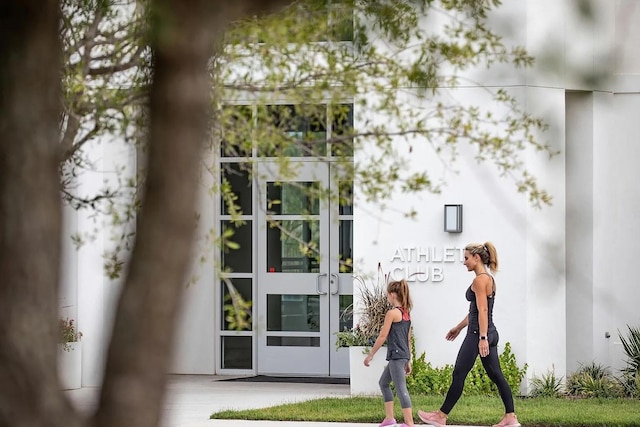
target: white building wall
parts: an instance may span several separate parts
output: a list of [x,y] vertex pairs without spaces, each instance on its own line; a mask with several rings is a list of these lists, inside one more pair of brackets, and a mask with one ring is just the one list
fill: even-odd
[[557,154],[551,158],[530,149],[527,155],[526,169],[536,177],[541,188],[546,189],[553,198],[550,206],[537,207],[530,203],[526,203],[526,250],[519,255],[526,257],[526,271],[524,275],[526,294],[524,309],[526,313],[526,327],[523,332],[526,336],[525,362],[530,366],[526,377],[538,376],[553,371],[561,375],[565,373],[566,350],[566,277],[565,214],[566,210],[565,189],[565,135],[564,120],[554,120],[565,115],[565,93],[563,89],[544,87],[527,87],[526,92],[526,105],[529,112],[544,119],[551,127],[539,137]]
[[[103,373],[106,349],[105,342],[105,291],[104,286],[105,278],[102,257],[105,231],[99,217],[95,217],[95,212],[82,210],[77,213],[78,229],[83,236],[90,236],[77,252],[78,266],[78,327],[83,332],[82,381],[82,386],[97,386],[101,384]],[[96,168],[96,172],[86,172],[81,178],[78,190],[79,195],[87,195],[96,194],[102,187],[102,177],[104,170],[102,154],[103,149],[100,143],[92,144],[86,147],[87,151],[93,154],[94,164]]]
[[[640,156],[640,145],[636,140],[640,132],[640,56],[637,49],[640,32],[640,2],[632,0],[593,0],[595,21],[576,19],[573,0],[507,0],[491,19],[509,43],[522,44],[537,58],[534,68],[516,71],[506,66],[468,71],[468,84],[454,93],[457,100],[495,109],[486,92],[474,85],[507,86],[530,112],[543,116],[551,127],[541,138],[563,153],[550,161],[538,153],[526,153],[527,167],[554,196],[553,206],[535,209],[510,179],[501,177],[490,163],[477,165],[473,149],[465,148],[453,169],[442,163],[427,146],[414,141],[409,169],[428,167],[432,177],[446,181],[441,194],[397,195],[384,208],[359,200],[355,207],[355,252],[356,272],[375,274],[378,261],[398,278],[420,270],[429,273],[411,281],[417,347],[435,367],[454,362],[462,338],[447,343],[443,335],[466,315],[469,306],[463,294],[473,278],[462,265],[459,249],[471,242],[492,241],[498,249],[501,270],[496,277],[498,289],[494,318],[503,343],[510,342],[520,364],[529,363],[528,378],[554,369],[558,376],[592,360],[617,368],[623,365],[617,331],[640,323],[636,305],[640,298],[640,289],[634,282],[635,254],[639,253],[640,201],[636,163]],[[60,295],[61,315],[76,316],[83,337],[83,386],[99,386],[119,283],[105,278],[102,255],[114,245],[104,217],[94,218],[83,211],[67,216],[66,230],[95,233],[95,238],[75,253],[65,242],[66,258]],[[215,317],[217,300],[209,242],[202,240],[198,249],[205,254],[205,263],[195,254],[193,281],[187,286],[176,342],[172,373],[215,373],[219,348],[214,340],[219,321]],[[136,158],[129,148],[111,142],[88,147],[97,170],[82,177],[79,193],[93,194],[113,175],[116,166],[126,165],[127,174],[135,170],[130,161]],[[215,197],[208,192],[213,176],[204,174],[200,213],[200,236],[216,225]],[[443,205],[452,203],[464,205],[464,230],[460,235],[443,232]],[[614,65],[614,72],[609,79],[592,79],[605,73],[607,65]],[[419,211],[415,221],[402,214],[412,207]],[[565,89],[584,91],[565,94]]]
[[593,31],[595,39],[609,43],[608,55],[604,61],[593,55],[594,63],[610,66],[610,77],[600,81],[599,89],[594,92],[572,93],[567,94],[567,186],[568,202],[567,221],[568,293],[567,304],[569,316],[567,322],[567,365],[569,373],[582,365],[594,362],[611,367],[615,373],[626,364],[617,331],[626,332],[626,325],[637,325],[640,319],[633,305],[640,299],[640,291],[633,284],[633,255],[639,248],[635,236],[640,225],[637,215],[624,213],[638,212],[640,196],[636,185],[637,175],[633,166],[639,157],[637,139],[640,96],[640,58],[637,54],[637,42],[640,37],[640,31],[632,23],[640,19],[640,3],[633,1],[611,2],[596,2],[600,7],[600,26]]
[[591,338],[594,334],[593,330],[594,300],[593,292],[594,278],[594,184],[594,96],[592,92],[568,92],[566,96],[566,183],[567,203],[566,216],[567,278],[567,320],[566,325],[567,345],[567,369],[572,372],[579,367],[579,363],[587,354],[590,358],[593,353],[594,344]]
[[[565,218],[564,154],[557,155],[551,160],[537,152],[525,154],[526,167],[553,196],[553,207],[534,208],[524,195],[517,193],[514,181],[501,176],[490,162],[477,165],[474,148],[461,145],[462,154],[458,162],[449,170],[427,149],[420,150],[420,143],[415,143],[410,169],[427,169],[433,179],[446,181],[441,194],[398,195],[386,204],[388,208],[382,212],[373,204],[355,203],[355,251],[360,273],[372,273],[380,261],[385,272],[393,270],[399,265],[398,278],[416,271],[442,271],[442,280],[413,281],[411,287],[415,305],[413,318],[418,351],[426,351],[427,359],[436,366],[454,362],[461,340],[451,343],[444,340],[444,334],[467,314],[468,306],[463,293],[473,279],[462,265],[460,256],[453,262],[429,262],[415,255],[430,249],[443,254],[451,248],[463,248],[468,243],[490,241],[497,245],[502,271],[497,275],[498,293],[494,319],[501,335],[501,343],[510,342],[520,364],[529,363],[529,374],[539,375],[553,369],[563,376],[566,366],[566,343]],[[503,66],[488,71],[475,69],[465,74],[470,82],[479,82],[492,88],[507,87],[519,99],[526,110],[544,118],[551,128],[539,138],[563,154],[565,139],[564,117],[565,92],[561,84],[564,73],[545,73],[544,65],[526,73],[511,69],[510,75]],[[512,23],[503,29],[509,35],[508,42],[540,50],[549,45],[549,27],[563,28],[567,9],[558,3],[507,1],[497,14],[494,21]],[[464,232],[457,235],[443,232],[443,206],[450,203],[464,204]],[[494,110],[495,106],[482,88],[465,87],[451,95],[445,91],[444,97]],[[412,206],[419,212],[415,221],[407,219],[402,214]],[[564,46],[564,32],[560,31],[555,46]]]
[[[594,254],[593,258],[594,280],[594,300],[596,309],[594,313],[594,359],[615,368],[624,366],[623,354],[618,336],[618,329],[626,336],[626,324],[637,326],[640,322],[637,305],[640,300],[640,290],[635,282],[636,255],[640,250],[640,218],[637,214],[640,210],[640,188],[637,184],[638,180],[637,163],[640,158],[640,145],[637,140],[640,133],[640,122],[638,114],[640,110],[640,92],[632,93],[598,94],[594,97],[595,133],[598,143],[594,144]],[[610,334],[610,338],[605,338],[606,333]]]
[[[110,280],[104,272],[105,254],[110,253],[119,245],[124,244],[120,238],[124,225],[113,226],[113,216],[105,211],[107,207],[100,203],[100,211],[89,209],[82,209],[77,212],[77,228],[85,243],[76,251],[77,269],[77,328],[83,333],[82,344],[82,386],[100,386],[102,379],[107,347],[118,297],[120,293],[121,279]],[[85,172],[80,178],[77,192],[80,197],[92,197],[105,188],[116,188],[127,182],[127,178],[135,178],[136,164],[135,148],[121,141],[109,139],[104,141],[98,141],[83,148],[93,166],[93,170]],[[130,203],[127,197],[115,200],[116,205]],[[126,258],[126,252],[121,255]]]
[[[214,293],[214,289],[219,289],[215,283],[215,275],[214,260],[215,248],[213,244],[211,232],[215,226],[217,197],[211,191],[215,178],[212,172],[203,168],[201,178],[201,195],[198,205],[198,227],[196,233],[196,246],[194,250],[192,271],[184,292],[181,311],[177,328],[174,351],[174,361],[171,369],[171,373],[186,374],[215,374],[215,362],[220,352],[216,353],[215,334],[217,325],[214,316],[219,313],[216,309],[219,305],[219,300]],[[213,164],[212,153],[207,153],[205,163]]]
[[77,254],[76,247],[73,243],[70,236],[75,235],[78,230],[77,211],[66,204],[63,208],[62,222],[63,221],[61,234],[63,238],[61,245],[61,262],[59,288],[58,293],[59,305],[59,317],[64,318],[75,319],[77,323],[78,306],[77,303],[78,284],[77,275],[78,271]]

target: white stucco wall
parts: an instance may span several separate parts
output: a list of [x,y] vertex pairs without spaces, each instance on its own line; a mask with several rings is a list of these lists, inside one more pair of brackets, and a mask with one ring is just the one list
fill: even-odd
[[598,38],[611,41],[608,65],[612,66],[610,77],[602,82],[602,90],[593,92],[571,93],[567,95],[567,129],[568,151],[574,153],[567,157],[567,244],[568,271],[567,368],[570,372],[583,364],[594,362],[611,367],[614,372],[626,365],[617,332],[626,333],[626,324],[637,325],[640,319],[634,306],[640,299],[640,291],[633,283],[633,255],[639,248],[636,237],[640,221],[636,215],[640,202],[635,164],[639,156],[637,140],[640,96],[640,63],[637,54],[637,42],[640,32],[631,23],[640,18],[640,3],[632,1],[599,2],[604,17]]
[[[184,292],[181,311],[177,328],[174,351],[174,361],[171,368],[171,373],[186,374],[215,374],[215,362],[218,356],[217,349],[215,342],[216,320],[214,316],[219,313],[216,308],[220,305],[213,290],[217,289],[214,264],[215,249],[211,237],[211,232],[215,226],[217,198],[211,191],[215,177],[209,170],[203,168],[201,176],[201,186],[200,199],[198,203],[198,227],[196,233],[196,243],[194,251],[192,270]],[[210,151],[204,157],[204,164],[213,164],[213,155]]]
[[[65,220],[69,224],[69,232],[75,228],[85,242],[77,250],[65,240],[63,244],[70,249],[67,253],[68,264],[64,265],[64,271],[75,267],[77,309],[76,312],[78,329],[83,333],[82,344],[82,386],[97,386],[101,384],[106,354],[106,346],[109,339],[113,317],[120,289],[120,279],[112,280],[105,275],[104,262],[104,255],[123,243],[120,238],[122,226],[113,227],[111,214],[103,214],[92,209],[82,209],[76,212],[65,209]],[[135,177],[136,163],[135,149],[124,142],[109,138],[86,145],[83,150],[93,166],[93,170],[84,172],[80,179],[76,192],[79,197],[91,198],[107,187],[116,188],[126,181],[127,177]],[[99,204],[102,213],[106,205]],[[67,272],[66,276],[73,276],[72,272]],[[67,291],[67,295],[73,295],[73,291]],[[123,199],[115,202],[122,203]]]
[[[640,2],[632,0],[593,0],[595,21],[575,18],[573,0],[509,0],[490,18],[509,43],[525,45],[537,59],[534,68],[516,71],[504,65],[490,70],[478,68],[467,72],[468,86],[453,93],[456,100],[495,109],[486,92],[473,85],[507,86],[527,110],[545,118],[551,127],[541,138],[563,153],[550,160],[539,153],[527,152],[526,165],[553,197],[553,206],[535,209],[508,178],[501,177],[490,163],[477,164],[472,147],[463,149],[457,163],[448,169],[420,140],[414,141],[408,170],[427,167],[433,179],[446,181],[441,194],[396,195],[384,210],[361,200],[355,205],[355,258],[357,273],[375,273],[379,261],[386,273],[399,266],[398,276],[418,270],[430,272],[430,280],[411,282],[417,345],[435,367],[454,362],[462,338],[448,343],[443,335],[464,317],[469,307],[463,293],[473,278],[461,263],[458,251],[444,252],[448,248],[462,248],[468,243],[490,240],[497,246],[501,270],[496,277],[498,291],[494,316],[503,344],[510,341],[519,363],[529,363],[528,378],[553,370],[560,376],[591,360],[619,369],[624,364],[617,331],[640,323],[637,305],[640,289],[635,283],[635,257],[640,249],[640,216],[640,190],[636,163],[640,156],[640,119],[640,57],[638,53]],[[83,334],[83,386],[99,386],[119,283],[105,278],[102,255],[115,244],[105,218],[84,211],[64,213],[67,232],[91,233],[96,237],[76,252],[67,240],[64,244],[65,256],[60,297],[61,316],[75,317]],[[194,256],[193,281],[187,286],[176,340],[173,373],[214,374],[218,358],[215,280],[208,241],[201,239],[197,252],[205,254],[205,262]],[[135,155],[130,148],[111,141],[86,147],[97,169],[82,176],[78,193],[93,194],[113,178],[117,166],[125,166],[125,174],[135,171]],[[215,177],[203,172],[203,197],[200,204],[200,237],[216,225],[216,198],[207,191]],[[464,206],[464,230],[460,235],[443,232],[443,205],[460,203]],[[451,256],[454,260],[426,261],[424,254],[433,250],[438,258]],[[419,213],[415,221],[402,215],[412,206]],[[610,70],[604,66],[614,66],[608,78],[592,80]],[[566,94],[565,89],[583,92]],[[356,128],[363,119],[356,117]]]
[[579,367],[579,363],[584,356],[593,354],[593,309],[594,305],[593,288],[593,258],[594,242],[593,211],[594,125],[594,96],[592,92],[571,92],[566,94],[566,186],[567,198],[566,219],[567,306],[566,334],[567,338],[567,369],[573,371]]
[[[373,273],[379,261],[386,273],[400,266],[395,277],[400,278],[416,271],[442,271],[442,280],[433,281],[433,276],[424,282],[419,276],[410,283],[414,305],[413,319],[418,351],[426,351],[428,361],[437,366],[454,363],[462,337],[452,343],[444,339],[445,333],[468,313],[468,304],[463,293],[474,278],[461,263],[460,252],[454,252],[454,262],[428,260],[416,257],[416,253],[434,249],[442,260],[445,248],[463,248],[469,243],[491,241],[497,246],[500,262],[500,271],[496,277],[498,290],[494,318],[501,336],[501,343],[510,342],[520,364],[527,363],[538,371],[545,371],[553,366],[563,372],[565,359],[564,328],[556,327],[565,323],[564,241],[564,157],[556,156],[550,162],[545,155],[533,152],[526,155],[527,169],[539,177],[541,185],[554,196],[553,207],[534,208],[523,194],[517,192],[513,179],[501,177],[495,165],[490,162],[479,164],[475,159],[475,148],[461,143],[459,160],[447,170],[423,140],[413,142],[412,162],[406,165],[408,170],[429,170],[432,179],[446,181],[441,194],[404,195],[398,194],[384,204],[388,207],[382,212],[375,204],[356,200],[354,241],[358,273]],[[564,111],[564,91],[556,89],[522,89],[513,89],[512,93],[542,116],[549,118]],[[445,204],[463,204],[464,228],[461,234],[450,234],[443,231],[443,208]],[[489,109],[495,109],[483,88],[466,88],[455,91],[451,96],[464,103],[477,103]],[[541,136],[543,141],[549,139],[556,150],[564,147],[564,128],[556,128]],[[402,214],[414,207],[418,213],[416,220],[408,219]]]
[[[594,229],[593,269],[594,273],[594,325],[593,330],[594,358],[618,369],[624,365],[618,331],[627,332],[626,324],[637,326],[640,322],[637,305],[640,300],[640,291],[635,281],[636,254],[640,251],[640,219],[637,214],[640,210],[640,189],[638,185],[637,161],[640,157],[640,146],[637,139],[640,134],[640,121],[637,116],[640,109],[640,93],[597,94],[594,98],[594,111],[597,142],[594,146]],[[604,338],[606,331],[612,336],[608,339]]]
[[561,89],[546,87],[528,87],[526,91],[526,105],[529,112],[544,119],[551,127],[540,137],[556,154],[551,160],[545,155],[530,150],[527,157],[527,168],[538,180],[540,186],[548,191],[553,198],[551,205],[539,208],[527,203],[526,238],[526,272],[525,276],[526,296],[524,307],[526,311],[526,361],[530,367],[527,373],[528,378],[554,371],[560,375],[564,375],[566,356],[566,336],[565,332],[566,306],[565,214],[566,210],[565,185],[565,133],[564,120],[556,120],[565,115],[565,92]]

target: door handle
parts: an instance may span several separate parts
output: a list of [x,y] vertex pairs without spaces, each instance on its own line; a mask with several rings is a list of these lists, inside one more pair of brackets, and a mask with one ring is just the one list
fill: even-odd
[[326,292],[322,292],[320,289],[320,278],[328,275],[326,274],[328,273],[320,273],[322,274],[318,274],[316,278],[316,291],[318,295],[325,295],[328,293]]
[[331,295],[335,295],[338,294],[339,290],[339,286],[340,282],[339,275],[336,273],[331,273],[330,275],[332,279],[331,281],[330,279],[330,284],[333,284],[334,282],[333,278],[334,279],[335,277],[335,284],[336,282],[335,291],[331,290],[334,288],[330,286],[331,291]]

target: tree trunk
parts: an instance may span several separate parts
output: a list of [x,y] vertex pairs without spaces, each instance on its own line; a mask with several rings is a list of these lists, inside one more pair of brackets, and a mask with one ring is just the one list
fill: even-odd
[[165,394],[166,374],[169,368],[177,312],[190,263],[195,223],[195,214],[201,156],[206,137],[213,92],[207,66],[221,33],[232,21],[289,2],[285,0],[217,2],[206,0],[158,0],[152,3],[155,20],[152,30],[154,70],[149,109],[150,116],[149,153],[145,191],[136,244],[119,304],[109,351],[100,404],[94,420],[97,426],[133,425],[142,427],[158,425]]
[[4,0],[0,5],[0,28],[8,29],[0,39],[0,426],[155,426],[159,424],[176,318],[186,274],[190,262],[201,150],[206,136],[211,89],[207,65],[218,36],[235,19],[251,16],[291,2],[287,0],[236,0],[232,2],[203,0],[158,0],[151,3],[154,10],[153,35],[154,75],[150,99],[150,150],[144,202],[136,244],[116,315],[99,407],[93,418],[87,421],[74,411],[60,388],[56,370],[57,296],[60,256],[61,205],[58,170],[59,152],[60,83],[59,2],[54,0]]
[[55,0],[4,0],[0,7],[0,27],[4,30],[0,39],[0,357],[0,426],[72,426],[80,424],[58,384],[56,366],[57,302],[57,282],[59,278],[61,210],[58,171],[58,123],[60,111],[60,49],[58,41],[59,5]]

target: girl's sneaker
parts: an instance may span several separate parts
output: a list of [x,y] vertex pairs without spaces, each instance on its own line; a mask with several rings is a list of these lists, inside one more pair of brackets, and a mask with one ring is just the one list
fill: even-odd
[[395,419],[391,419],[391,420],[384,419],[379,425],[379,427],[384,427],[394,425],[398,424],[397,423]]

